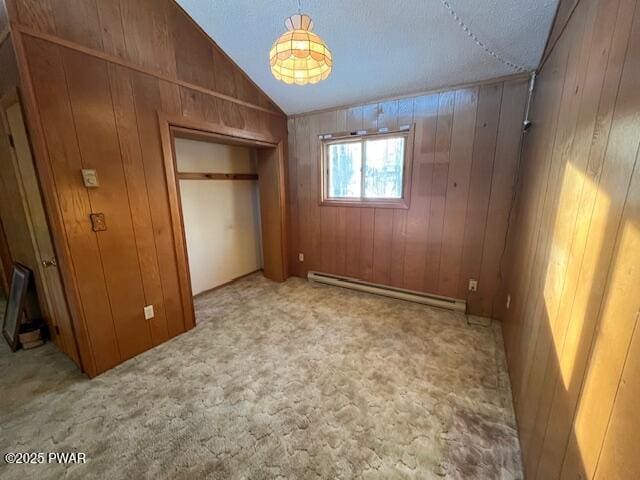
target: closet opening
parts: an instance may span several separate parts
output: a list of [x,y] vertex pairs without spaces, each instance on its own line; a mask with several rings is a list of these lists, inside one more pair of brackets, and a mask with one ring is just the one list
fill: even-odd
[[280,143],[272,143],[267,139],[257,138],[250,132],[202,122],[192,122],[183,118],[174,120],[161,118],[160,123],[173,228],[175,239],[182,300],[186,318],[195,324],[193,297],[227,284],[235,280],[259,271],[267,278],[279,282],[287,278],[285,230],[284,146]]
[[257,166],[257,151],[251,147],[183,138],[175,138],[175,150],[177,173],[192,292],[194,296],[214,289],[247,275],[262,270],[263,264],[259,192]]

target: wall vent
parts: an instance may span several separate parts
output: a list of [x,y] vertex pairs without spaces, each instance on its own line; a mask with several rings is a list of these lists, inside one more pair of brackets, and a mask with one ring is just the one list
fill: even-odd
[[460,300],[417,292],[358,280],[353,278],[313,271],[309,271],[307,276],[308,280],[316,282],[360,291],[364,292],[398,299],[432,306],[462,312],[466,312],[466,301]]

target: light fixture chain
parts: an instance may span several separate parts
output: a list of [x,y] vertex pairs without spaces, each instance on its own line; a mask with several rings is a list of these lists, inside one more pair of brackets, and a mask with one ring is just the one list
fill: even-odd
[[481,48],[488,54],[502,63],[514,70],[521,72],[529,71],[528,69],[505,59],[487,46],[475,35],[455,11],[447,0],[440,0],[444,7],[448,10],[450,14],[456,21],[465,33]]

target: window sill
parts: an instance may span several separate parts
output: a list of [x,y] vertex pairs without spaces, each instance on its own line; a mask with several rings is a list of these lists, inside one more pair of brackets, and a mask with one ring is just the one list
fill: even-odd
[[324,199],[320,201],[320,206],[346,207],[367,208],[378,208],[401,209],[409,209],[409,205],[405,199],[391,200],[374,199],[368,200],[356,199],[358,200],[332,199]]

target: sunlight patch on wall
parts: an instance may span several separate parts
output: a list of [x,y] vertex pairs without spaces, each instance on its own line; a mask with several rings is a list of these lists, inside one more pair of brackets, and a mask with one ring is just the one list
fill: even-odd
[[583,464],[589,479],[594,474],[599,450],[603,439],[628,348],[636,321],[640,302],[638,295],[638,286],[640,282],[640,230],[629,221],[624,226],[612,266],[596,340],[577,412],[574,428],[576,441]]
[[[576,265],[569,265],[580,261],[580,257],[572,255],[572,246],[577,245],[585,245],[587,238],[575,240],[575,235],[589,236],[589,228],[584,229],[576,228],[576,215],[580,215],[581,198],[595,198],[598,192],[598,186],[589,178],[585,175],[581,168],[568,161],[566,165],[558,198],[555,208],[555,219],[543,289],[543,296],[547,318],[552,337],[556,361],[563,357],[562,353],[563,349],[567,322],[567,318],[559,318],[560,303],[564,294],[568,275],[568,268],[575,270]],[[573,363],[576,352],[574,350],[568,357],[570,361],[562,363],[561,370],[564,386],[568,387],[574,367]],[[592,232],[587,248],[601,248],[603,232]],[[573,322],[572,328],[576,330],[569,334],[578,335],[582,325],[582,321]],[[573,312],[578,314],[575,318],[582,318],[583,312]],[[586,308],[586,305],[574,305],[574,308]]]
[[[580,342],[584,321],[589,309],[592,305],[591,291],[595,272],[582,270],[578,279],[577,291],[573,302],[565,340],[562,341],[562,335],[554,333],[554,340],[560,360],[560,371],[565,388],[569,388],[572,381],[576,358],[580,346]],[[574,242],[586,246],[585,258],[589,256],[589,252],[595,252],[596,257],[600,256],[606,231],[606,222],[601,223],[593,222],[588,229],[576,229]],[[598,190],[598,185],[585,177],[582,198],[597,198],[598,205],[594,208],[601,212],[609,212],[611,201],[609,196]],[[585,238],[578,237],[585,234]],[[582,175],[580,172],[575,175]]]

